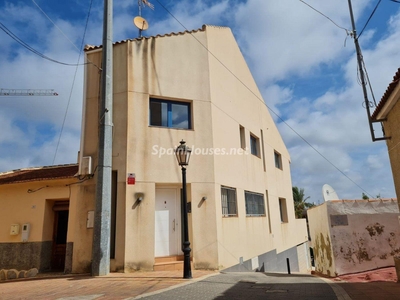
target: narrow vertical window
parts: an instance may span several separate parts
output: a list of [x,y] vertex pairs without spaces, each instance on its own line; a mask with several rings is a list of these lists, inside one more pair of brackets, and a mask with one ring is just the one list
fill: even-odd
[[255,136],[252,133],[250,136],[250,146],[251,154],[255,155],[256,156],[260,157],[259,143],[259,139]]
[[245,149],[246,147],[245,130],[244,127],[240,125],[239,124],[240,140],[240,145],[242,149]]
[[279,152],[274,151],[275,165],[276,168],[281,169],[282,169],[282,161],[281,154],[277,153]]
[[286,203],[286,199],[283,198],[279,198],[279,205],[281,221],[282,223],[286,223],[288,222],[287,207]]

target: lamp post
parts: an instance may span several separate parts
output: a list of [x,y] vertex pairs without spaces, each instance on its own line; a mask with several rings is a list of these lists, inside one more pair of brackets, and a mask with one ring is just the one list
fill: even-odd
[[184,253],[184,267],[183,278],[189,279],[192,278],[191,268],[190,261],[190,254],[191,250],[190,246],[188,228],[188,222],[187,201],[186,178],[186,167],[189,162],[191,151],[191,149],[186,145],[183,139],[178,146],[175,151],[176,156],[179,166],[181,166],[182,174],[182,197],[183,229],[183,235],[182,250]]

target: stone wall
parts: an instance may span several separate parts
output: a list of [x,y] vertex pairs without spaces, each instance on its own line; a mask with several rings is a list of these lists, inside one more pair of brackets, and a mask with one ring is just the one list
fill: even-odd
[[37,268],[40,272],[47,271],[51,270],[51,261],[52,241],[46,241],[44,242],[38,242],[16,243],[0,243],[0,269],[5,269],[28,270],[33,268]]

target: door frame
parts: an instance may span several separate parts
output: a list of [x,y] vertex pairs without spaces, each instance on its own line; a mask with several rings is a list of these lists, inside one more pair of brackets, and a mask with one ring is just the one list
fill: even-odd
[[[176,226],[174,232],[175,237],[171,241],[171,234],[169,231],[170,237],[169,242],[175,242],[175,253],[170,253],[166,256],[182,255],[182,241],[181,230],[182,226],[181,203],[181,194],[179,186],[156,186],[155,191],[155,209],[154,213],[156,214],[157,210],[156,209],[158,200],[160,201],[157,196],[157,190],[175,190],[175,225]],[[157,243],[155,238],[154,240],[154,245],[155,257],[163,257],[156,255],[156,251]],[[156,232],[157,228],[156,223],[156,218],[155,223],[154,234],[156,238]],[[170,219],[169,222],[173,222]]]
[[[69,218],[69,200],[66,200],[62,201],[55,201],[53,205],[52,210],[54,214],[53,225],[52,243],[51,258],[51,262],[50,264],[51,270],[63,270],[64,272],[65,267],[66,249],[68,232]],[[66,238],[65,246],[63,247],[57,247],[57,242],[56,244],[59,221],[59,213],[62,211],[66,211],[68,212],[68,216],[66,226],[66,230],[65,234]],[[57,253],[61,248],[62,253],[61,254],[64,258],[62,264],[61,262],[62,268],[57,268],[56,258],[57,254]],[[59,245],[63,245],[65,244],[61,244]]]

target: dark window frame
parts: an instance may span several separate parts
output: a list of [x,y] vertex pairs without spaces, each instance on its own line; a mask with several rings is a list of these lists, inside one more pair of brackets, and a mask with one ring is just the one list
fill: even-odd
[[[150,97],[149,102],[149,126],[161,127],[165,128],[176,129],[184,129],[189,130],[193,129],[192,126],[192,102],[178,101],[158,98],[154,98]],[[152,112],[152,103],[157,103],[166,104],[167,106],[167,123],[166,125],[158,124],[152,124],[153,117]],[[173,118],[172,113],[173,107],[174,105],[185,106],[187,109],[187,120],[188,126],[186,127],[175,127],[173,124]]]
[[281,223],[288,223],[288,218],[287,203],[285,198],[279,198],[279,207],[280,213]]
[[274,151],[274,157],[275,163],[275,167],[281,170],[283,169],[282,164],[282,157],[280,153],[276,151]]
[[251,154],[260,158],[260,141],[258,137],[251,133],[250,136],[250,150]]

